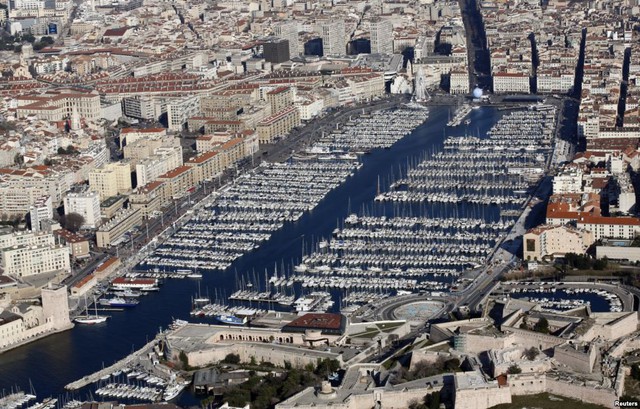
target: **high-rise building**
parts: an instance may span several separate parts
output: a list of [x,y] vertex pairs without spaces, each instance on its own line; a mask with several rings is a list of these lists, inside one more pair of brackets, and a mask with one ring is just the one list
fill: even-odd
[[344,55],[346,51],[346,40],[344,19],[335,19],[337,20],[320,21],[322,34],[323,54],[324,56],[333,55]]
[[119,162],[108,164],[102,168],[94,169],[89,173],[89,182],[90,190],[99,193],[101,201],[119,194],[126,194],[132,189],[131,178],[131,169],[129,163]]
[[298,38],[298,24],[295,20],[278,24],[274,26],[274,35],[279,38],[284,39],[288,41],[289,53],[289,59],[297,56],[300,54]]
[[69,193],[64,199],[64,209],[65,215],[72,213],[80,214],[84,218],[84,222],[81,227],[90,229],[97,228],[101,223],[100,200],[99,192],[93,191],[85,191],[87,192],[75,193]]
[[379,19],[375,19],[370,22],[370,37],[371,53],[390,54],[393,52],[393,29],[392,24],[389,20]]
[[289,40],[285,39],[276,39],[267,41],[263,45],[263,55],[266,61],[277,64],[285,62],[290,59],[290,53]]

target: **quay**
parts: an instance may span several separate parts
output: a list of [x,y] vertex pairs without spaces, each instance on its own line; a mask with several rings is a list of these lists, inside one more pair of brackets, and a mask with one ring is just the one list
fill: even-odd
[[65,385],[65,389],[71,391],[80,389],[88,385],[98,381],[105,376],[109,376],[113,373],[119,371],[128,366],[136,364],[136,360],[144,356],[153,350],[154,346],[158,343],[158,339],[155,338],[144,346],[136,351],[110,366],[102,369],[90,375],[85,376],[78,380]]

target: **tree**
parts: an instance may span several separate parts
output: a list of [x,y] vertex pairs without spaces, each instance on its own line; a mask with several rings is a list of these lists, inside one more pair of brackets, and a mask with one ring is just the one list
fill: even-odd
[[631,377],[636,380],[640,381],[640,365],[636,363],[631,366]]
[[532,347],[524,350],[524,355],[529,361],[533,361],[537,356],[539,352],[539,351],[536,347]]
[[507,373],[510,374],[518,374],[522,373],[522,371],[520,367],[516,364],[512,364],[507,370]]
[[223,362],[230,364],[239,364],[240,362],[240,356],[237,354],[230,353],[224,358]]
[[538,321],[534,326],[534,331],[546,334],[550,333],[549,328],[549,324],[548,320],[544,317],[541,317]]
[[73,232],[77,232],[85,222],[85,218],[81,215],[77,213],[71,213],[65,214],[64,219],[64,227],[68,230]]

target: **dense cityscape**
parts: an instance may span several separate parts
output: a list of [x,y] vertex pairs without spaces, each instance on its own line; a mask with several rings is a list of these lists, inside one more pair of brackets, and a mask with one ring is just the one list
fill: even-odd
[[0,409],[322,409],[525,409],[640,407],[640,176],[640,3],[633,1],[498,0],[191,0],[0,0]]

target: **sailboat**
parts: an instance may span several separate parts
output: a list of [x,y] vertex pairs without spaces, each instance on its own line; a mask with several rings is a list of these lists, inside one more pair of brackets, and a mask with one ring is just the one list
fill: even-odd
[[73,320],[77,323],[80,324],[92,325],[106,322],[109,316],[101,316],[97,314],[97,306],[94,298],[94,302],[95,314],[91,316],[88,312],[88,304],[86,304],[86,296],[85,298],[85,304],[87,307],[86,314],[77,317]]

